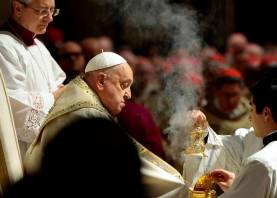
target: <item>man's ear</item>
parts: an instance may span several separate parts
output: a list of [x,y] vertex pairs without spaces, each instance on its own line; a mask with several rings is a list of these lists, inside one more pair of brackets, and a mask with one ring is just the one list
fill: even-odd
[[96,85],[98,90],[103,90],[104,88],[105,81],[107,76],[108,75],[102,72],[99,72],[96,77]]
[[266,119],[269,119],[267,118],[272,117],[270,108],[269,107],[265,107],[263,111],[263,114]]
[[12,7],[14,14],[18,17],[20,17],[22,13],[23,8],[24,4],[23,6],[20,2],[13,0],[12,3]]

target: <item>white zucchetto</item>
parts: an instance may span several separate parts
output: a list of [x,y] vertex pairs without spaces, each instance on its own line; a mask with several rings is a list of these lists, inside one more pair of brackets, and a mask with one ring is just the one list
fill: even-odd
[[90,60],[86,66],[85,71],[85,73],[92,71],[93,71],[106,68],[115,66],[121,64],[128,62],[124,59],[124,58],[117,54],[112,52],[101,52],[101,53],[95,56]]

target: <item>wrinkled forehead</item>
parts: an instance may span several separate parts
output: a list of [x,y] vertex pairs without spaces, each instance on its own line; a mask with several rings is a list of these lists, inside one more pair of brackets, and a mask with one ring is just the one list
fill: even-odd
[[121,64],[122,71],[123,70],[127,73],[133,74],[133,73],[132,69],[128,63],[125,63]]
[[124,63],[119,65],[118,65],[114,67],[111,71],[112,72],[108,72],[112,75],[114,75],[120,78],[121,79],[128,79],[133,80],[133,72],[131,68],[128,63]]

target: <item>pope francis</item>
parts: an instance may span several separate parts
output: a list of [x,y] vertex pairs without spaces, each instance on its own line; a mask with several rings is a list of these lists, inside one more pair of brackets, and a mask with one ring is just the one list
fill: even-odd
[[[33,173],[39,170],[41,160],[46,144],[54,138],[61,129],[73,121],[80,118],[87,118],[100,117],[116,121],[116,116],[122,109],[125,105],[125,101],[131,98],[131,92],[130,88],[133,81],[133,73],[128,63],[120,56],[112,52],[102,52],[91,59],[86,66],[84,77],[79,76],[72,80],[66,87],[50,111],[46,120],[42,126],[39,134],[28,150],[24,162],[26,173]],[[148,197],[186,197],[188,189],[184,183],[181,175],[172,167],[134,140],[139,152],[142,163],[141,172],[143,176],[143,183]]]

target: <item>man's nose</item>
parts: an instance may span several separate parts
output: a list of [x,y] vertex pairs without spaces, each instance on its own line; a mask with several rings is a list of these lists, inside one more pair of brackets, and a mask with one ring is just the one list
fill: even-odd
[[126,91],[124,95],[124,99],[126,100],[131,99],[131,90],[130,89]]
[[53,15],[51,14],[49,14],[49,21],[52,22],[53,20]]
[[48,11],[48,14],[44,16],[48,19],[49,22],[51,22],[53,21],[53,16],[51,12],[52,11]]

